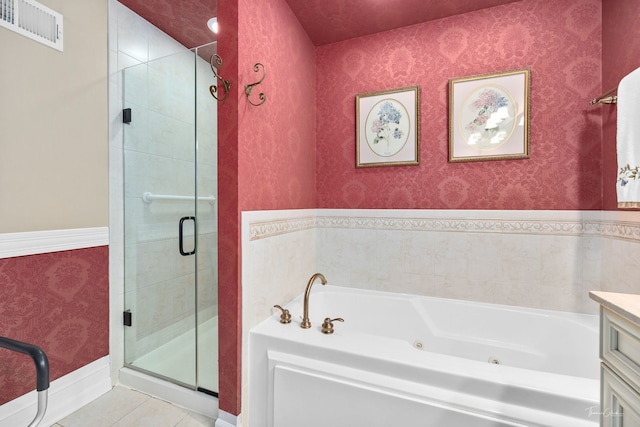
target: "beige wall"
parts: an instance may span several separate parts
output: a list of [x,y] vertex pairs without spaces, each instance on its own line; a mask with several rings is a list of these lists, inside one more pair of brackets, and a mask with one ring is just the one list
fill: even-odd
[[107,0],[39,0],[44,5],[64,15],[64,52],[60,52],[0,27],[0,49],[4,57],[0,63],[0,233],[12,232],[108,226],[108,151]]

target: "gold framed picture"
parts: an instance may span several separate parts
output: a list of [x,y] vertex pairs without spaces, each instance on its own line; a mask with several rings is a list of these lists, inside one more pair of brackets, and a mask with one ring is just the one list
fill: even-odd
[[356,96],[356,168],[382,166],[413,165],[419,164],[419,86],[412,86],[396,89],[360,94]]
[[529,157],[529,111],[530,69],[520,69],[510,71],[459,78],[449,80],[449,162],[456,162],[516,159],[524,159]]

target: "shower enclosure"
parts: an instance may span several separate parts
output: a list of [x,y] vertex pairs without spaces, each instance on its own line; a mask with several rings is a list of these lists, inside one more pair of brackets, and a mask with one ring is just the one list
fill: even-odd
[[125,334],[125,366],[189,388],[218,395],[217,276],[217,103],[208,90],[216,83],[208,59],[216,51],[214,43],[209,45],[130,67],[123,71],[124,93],[124,219],[125,311],[123,315]]

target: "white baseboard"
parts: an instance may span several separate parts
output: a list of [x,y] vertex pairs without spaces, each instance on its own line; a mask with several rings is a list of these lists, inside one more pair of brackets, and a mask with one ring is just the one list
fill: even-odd
[[215,427],[242,427],[241,414],[237,416],[233,415],[219,409],[218,413],[218,417],[215,423]]
[[[48,403],[45,415],[39,427],[49,427],[97,398],[111,389],[110,368],[109,355],[104,357],[51,382],[48,391]],[[35,390],[0,406],[0,427],[6,427],[27,426],[35,417],[37,406],[37,393]]]
[[51,230],[27,232],[9,233],[0,233],[0,259],[5,258],[78,249],[100,246],[104,246],[109,244],[109,231],[108,227],[94,227],[92,228],[69,229],[63,230]]

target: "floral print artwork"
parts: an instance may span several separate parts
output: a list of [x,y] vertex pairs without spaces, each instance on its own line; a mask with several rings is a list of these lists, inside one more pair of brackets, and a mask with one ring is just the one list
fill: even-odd
[[477,112],[476,118],[471,122],[467,124],[467,129],[471,132],[476,132],[484,128],[492,115],[498,112],[500,108],[508,106],[508,101],[506,97],[502,96],[496,91],[485,87],[480,93],[478,97],[469,107],[472,111]]
[[505,89],[497,86],[483,86],[472,92],[462,107],[460,124],[462,133],[468,145],[479,150],[491,150],[499,147],[508,140],[516,125],[515,119],[517,114],[516,107],[509,92]]
[[408,114],[404,106],[398,101],[391,99],[384,99],[374,105],[368,115],[366,125],[366,138],[369,148],[379,156],[387,157],[395,155],[403,148],[407,141],[409,130],[409,119]]

